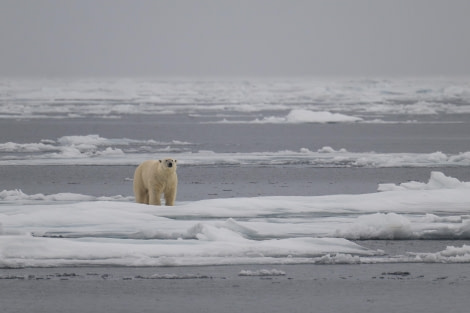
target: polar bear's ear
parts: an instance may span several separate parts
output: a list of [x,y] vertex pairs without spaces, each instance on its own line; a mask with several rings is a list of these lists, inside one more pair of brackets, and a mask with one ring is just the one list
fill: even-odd
[[175,158],[174,162],[177,163],[177,160]]
[[162,163],[162,160],[159,160],[160,163]]

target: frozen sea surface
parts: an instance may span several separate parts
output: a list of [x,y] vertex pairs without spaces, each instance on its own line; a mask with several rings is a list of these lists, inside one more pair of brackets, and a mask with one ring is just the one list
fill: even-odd
[[[0,268],[84,266],[147,266],[327,264],[470,263],[470,170],[470,84],[465,79],[325,80],[314,79],[276,80],[179,80],[145,79],[20,80],[2,79],[0,85]],[[132,180],[134,167],[144,160],[168,157],[178,158],[179,190],[176,207],[151,207],[133,203]]]

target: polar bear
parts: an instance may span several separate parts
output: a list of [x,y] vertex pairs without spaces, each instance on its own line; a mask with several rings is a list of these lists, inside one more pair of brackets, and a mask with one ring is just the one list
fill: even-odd
[[177,161],[170,158],[162,160],[149,160],[144,162],[137,167],[134,174],[133,186],[135,198],[137,203],[141,203],[153,205],[161,205],[161,195],[163,192],[165,199],[165,205],[173,207],[176,196],[178,180],[176,172],[176,167]]

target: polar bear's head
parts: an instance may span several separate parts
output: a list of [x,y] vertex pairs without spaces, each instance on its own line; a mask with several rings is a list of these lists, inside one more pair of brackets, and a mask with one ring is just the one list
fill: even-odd
[[160,161],[160,162],[163,166],[166,169],[176,171],[177,164],[177,160],[169,158],[161,160]]

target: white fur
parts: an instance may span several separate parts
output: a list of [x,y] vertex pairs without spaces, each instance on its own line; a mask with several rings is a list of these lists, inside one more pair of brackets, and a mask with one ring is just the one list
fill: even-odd
[[165,205],[173,207],[176,196],[178,180],[176,172],[176,165],[177,161],[172,159],[165,159],[163,160],[148,160],[139,165],[135,171],[133,186],[135,198],[137,203],[141,203],[153,205],[161,205],[161,195],[163,192],[165,199]]

